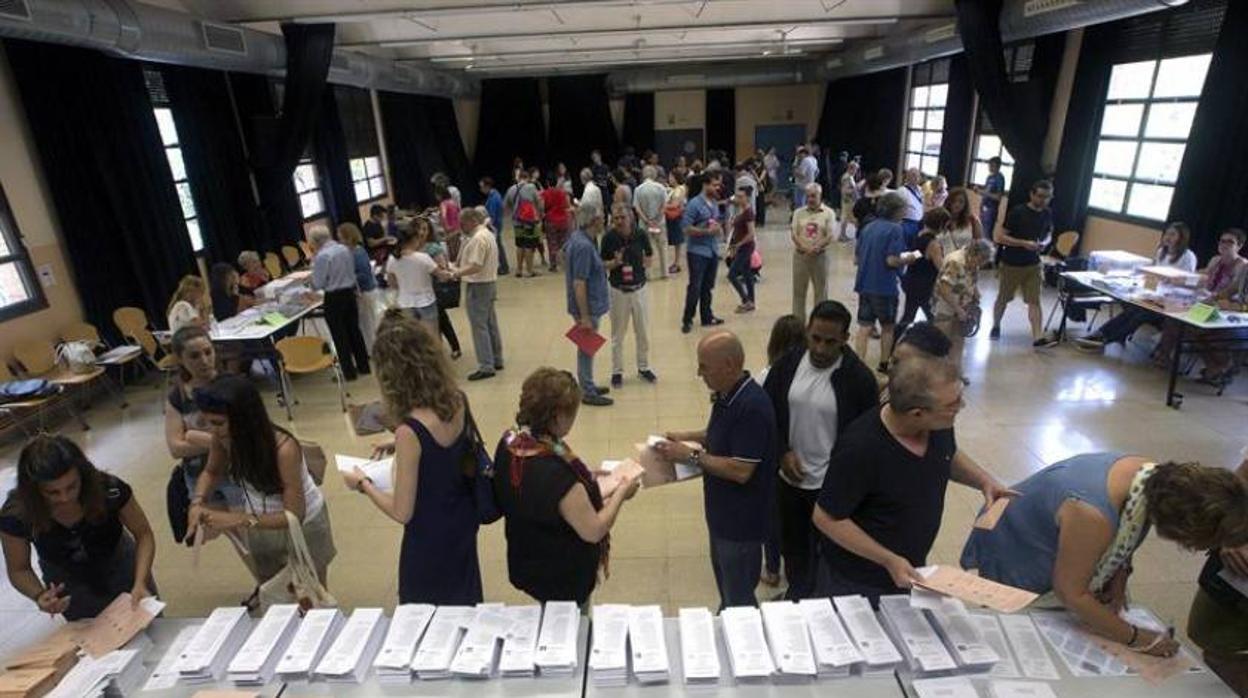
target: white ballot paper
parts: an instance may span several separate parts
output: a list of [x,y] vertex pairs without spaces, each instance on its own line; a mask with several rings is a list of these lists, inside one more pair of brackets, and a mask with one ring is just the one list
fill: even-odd
[[834,609],[830,598],[802,599],[797,605],[805,620],[819,677],[842,677],[849,676],[852,666],[864,661],[863,656],[848,635]]
[[412,670],[420,680],[447,679],[451,677],[450,666],[467,626],[476,615],[477,608],[463,606],[444,606],[438,607],[422,639],[412,662]]
[[250,619],[244,606],[216,608],[208,617],[197,633],[181,654],[177,667],[182,683],[204,683],[223,680],[229,661],[245,641],[250,629]]
[[257,686],[269,684],[273,679],[277,664],[295,633],[299,624],[299,606],[295,604],[272,605],[261,620],[257,623],[246,641],[228,665],[227,678],[235,684],[242,686]]
[[569,676],[574,673],[577,665],[577,645],[580,617],[579,610],[575,602],[562,601],[552,602],[545,603],[543,618],[538,638],[535,662],[543,676]]
[[991,669],[989,676],[1000,679],[1016,679],[1022,676],[1001,626],[996,615],[988,613],[973,613],[968,615],[985,641],[1001,659]]
[[678,614],[678,620],[680,635],[681,662],[685,684],[695,686],[716,685],[719,681],[721,670],[716,642],[713,618],[708,608],[680,608]]
[[923,676],[954,670],[958,667],[924,614],[924,610],[911,608],[909,597],[905,595],[880,596],[879,605],[884,624],[905,654],[910,668],[916,675]]
[[512,621],[502,608],[498,608],[482,605],[477,607],[477,612],[467,629],[450,667],[453,675],[463,678],[484,679],[492,676],[501,641],[511,627]]
[[383,491],[393,491],[393,457],[375,460],[350,456],[342,454],[335,454],[335,461],[337,469],[341,472],[346,473],[352,472],[355,467],[359,467],[373,482],[374,486]]
[[407,683],[411,681],[411,663],[418,644],[435,611],[435,606],[427,604],[403,604],[396,607],[381,647],[373,664],[378,681],[382,683]]
[[314,675],[330,682],[359,683],[367,678],[368,669],[384,637],[386,626],[382,608],[358,608],[353,613],[315,668]]
[[603,604],[592,607],[592,645],[588,660],[589,672],[594,685],[603,686],[622,686],[627,684],[628,652],[628,642],[630,607],[622,604]]
[[761,609],[765,633],[777,671],[775,683],[800,683],[813,680],[817,672],[808,632],[803,615],[795,603],[786,601],[763,602]]
[[992,680],[989,684],[989,690],[992,698],[1056,698],[1056,694],[1049,684],[1041,682]]
[[324,654],[330,643],[345,621],[339,609],[327,608],[324,609],[313,609],[307,612],[276,668],[277,673],[284,681],[297,681],[309,679],[311,673]]
[[728,607],[720,612],[720,616],[732,674],[738,682],[753,683],[766,681],[776,671],[766,639],[760,612],[756,607]]
[[665,683],[669,680],[670,668],[662,612],[659,606],[655,605],[632,606],[629,617],[629,642],[631,654],[632,673],[641,684]]
[[894,667],[902,661],[902,656],[881,626],[867,599],[859,595],[835,596],[832,601],[850,636],[865,659],[862,674],[868,676],[883,674],[891,674]]
[[970,672],[988,672],[1002,657],[988,644],[970,617],[962,600],[950,597],[941,598],[937,608],[926,611],[932,621],[937,632],[960,669]]
[[535,655],[542,614],[541,605],[526,605],[524,606],[508,606],[503,610],[511,621],[511,626],[503,639],[502,652],[499,664],[499,673],[504,677],[532,677],[536,672]]
[[1004,630],[1022,672],[1028,678],[1051,680],[1059,680],[1060,676],[1055,665],[1051,660],[1039,632],[1028,615],[999,615],[998,619]]
[[980,698],[970,680],[964,677],[947,677],[943,678],[915,679],[912,684],[915,692],[919,698]]
[[196,625],[184,628],[178,632],[169,648],[160,659],[143,687],[143,691],[167,690],[173,688],[177,683],[179,676],[177,665],[183,651],[197,633],[200,626]]

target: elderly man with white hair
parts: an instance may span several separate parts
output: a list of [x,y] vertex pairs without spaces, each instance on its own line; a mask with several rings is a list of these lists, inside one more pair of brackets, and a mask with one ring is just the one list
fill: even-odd
[[922,220],[924,213],[924,197],[921,186],[922,180],[922,173],[918,167],[909,167],[902,174],[902,186],[897,190],[904,198],[906,205],[901,220],[905,241],[908,246],[912,245],[915,239],[922,228]]
[[583,185],[582,197],[576,202],[578,206],[592,205],[596,207],[600,212],[603,211],[603,200],[601,188],[595,183],[593,173],[590,168],[586,167],[580,171],[580,178]]
[[828,261],[826,251],[833,240],[832,233],[837,221],[834,210],[822,203],[822,187],[817,183],[810,183],[805,186],[805,205],[794,210],[791,221],[791,239],[794,245],[793,266],[793,288],[792,313],[799,318],[806,318],[806,302],[807,286],[813,287],[814,305],[828,299]]
[[664,213],[668,192],[667,188],[657,180],[658,168],[651,163],[642,168],[643,181],[635,190],[633,196],[633,207],[637,215],[638,225],[647,236],[653,249],[659,257],[659,265],[658,270],[660,278],[667,278],[668,269],[667,256],[666,223]]
[[367,375],[371,372],[368,352],[364,338],[359,326],[358,306],[356,299],[358,292],[353,254],[346,246],[334,240],[326,227],[317,226],[308,233],[308,240],[314,251],[312,275],[312,288],[324,292],[324,308],[325,316],[345,380],[353,381],[361,374]]
[[469,236],[460,249],[458,260],[452,271],[454,278],[465,281],[465,308],[470,324],[478,368],[467,377],[470,382],[491,378],[504,367],[500,331],[496,311],[499,250],[495,236],[485,223],[487,215],[481,207],[462,210],[460,217],[461,232]]
[[[570,237],[564,248],[567,310],[580,329],[597,332],[601,317],[609,312],[610,304],[606,268],[599,254],[598,239],[604,228],[603,210],[591,204],[582,204],[576,214],[577,229]],[[578,383],[581,390],[583,404],[594,406],[610,406],[614,400],[605,396],[611,389],[596,385],[593,379],[593,355],[583,351],[578,346],[576,362]]]

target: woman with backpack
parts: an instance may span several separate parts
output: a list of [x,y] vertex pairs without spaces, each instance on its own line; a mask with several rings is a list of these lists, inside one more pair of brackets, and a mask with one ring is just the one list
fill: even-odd
[[568,238],[570,231],[571,215],[570,217],[571,202],[570,195],[559,183],[556,175],[551,175],[548,186],[540,192],[540,199],[543,206],[544,214],[542,226],[548,251],[548,269],[552,272],[558,271],[558,262],[561,251]]
[[539,193],[528,172],[521,170],[518,174],[513,212],[513,226],[518,258],[515,274],[517,278],[537,276],[534,270],[534,253],[539,250],[542,244],[540,233],[538,229],[542,219],[542,205]]
[[672,263],[668,270],[669,275],[679,273],[682,269],[679,263],[681,256],[681,249],[685,241],[684,233],[681,225],[687,199],[686,186],[686,178],[683,169],[674,168],[669,174],[668,181],[669,190],[664,212],[667,230],[667,243],[673,250]]

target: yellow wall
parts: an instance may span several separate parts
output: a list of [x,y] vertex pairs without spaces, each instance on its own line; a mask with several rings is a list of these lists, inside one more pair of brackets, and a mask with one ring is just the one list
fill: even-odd
[[814,139],[822,106],[825,83],[806,84],[760,87],[744,87],[736,89],[736,154],[739,159],[748,153],[753,153],[755,146],[754,135],[757,126],[784,124],[805,124],[807,140]]
[[1097,250],[1124,250],[1152,258],[1160,239],[1160,226],[1153,228],[1102,217],[1090,214],[1084,227],[1081,250],[1085,253]]
[[655,93],[655,130],[661,130],[705,128],[706,119],[705,102],[705,90],[660,91]]

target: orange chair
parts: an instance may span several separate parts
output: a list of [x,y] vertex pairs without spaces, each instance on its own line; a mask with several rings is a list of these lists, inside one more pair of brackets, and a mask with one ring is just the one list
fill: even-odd
[[263,263],[270,276],[271,280],[279,278],[283,275],[283,270],[280,258],[274,252],[267,252],[264,257]]
[[338,384],[342,412],[347,412],[345,382],[337,358],[327,342],[320,337],[296,336],[280,340],[274,345],[280,356],[279,368],[282,399],[286,409],[288,420],[293,420],[292,403],[294,399],[290,376],[309,374],[331,369]]
[[[62,386],[67,391],[77,392],[98,378],[105,375],[105,369],[97,366],[86,372],[76,373],[61,365],[58,360],[56,349],[49,341],[29,340],[17,344],[14,348],[14,357],[19,364],[25,377],[30,378],[41,378]],[[90,428],[79,414],[78,417],[85,429]],[[120,397],[123,408],[127,406],[123,393]]]
[[284,245],[281,249],[282,256],[285,260],[287,267],[292,270],[297,268],[302,265],[303,261],[299,249],[291,245]]
[[305,240],[300,240],[298,244],[303,253],[305,259],[310,262],[314,256],[312,248],[309,242]]
[[[28,437],[34,435],[24,427],[29,415],[33,415],[38,421],[38,431],[44,431],[44,423],[43,416],[54,403],[53,402],[64,391],[64,387],[57,385],[58,394],[14,402],[10,402],[0,405],[0,416],[4,417],[6,423],[0,423],[3,426],[15,425],[22,429],[23,433]],[[14,376],[5,362],[0,361],[0,383],[16,380]],[[67,401],[67,408],[85,429],[89,428],[70,401]]]
[[120,388],[123,395],[125,390],[125,372],[127,367],[145,358],[141,347],[127,345],[114,348],[108,348],[107,344],[102,341],[98,331],[93,324],[82,322],[72,324],[61,332],[61,340],[68,342],[75,341],[88,343],[94,350],[108,349],[96,357],[97,365],[106,367],[115,365],[118,369]]
[[113,318],[114,324],[123,337],[129,337],[135,334],[136,330],[148,328],[150,324],[148,319],[144,310],[134,307],[122,307],[115,310],[113,314]]

